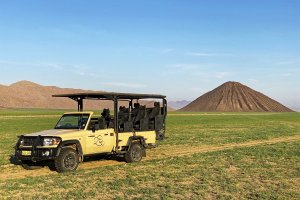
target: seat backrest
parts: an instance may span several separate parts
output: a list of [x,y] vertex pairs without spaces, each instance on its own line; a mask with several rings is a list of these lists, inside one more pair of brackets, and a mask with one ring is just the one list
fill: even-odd
[[108,109],[103,109],[103,113],[102,111],[101,116],[107,121],[109,121],[111,118],[110,114],[110,110]]
[[137,114],[134,118],[134,122],[138,122],[139,121],[145,117],[146,107],[147,106],[140,106],[140,107]]
[[134,103],[134,107],[131,112],[134,118],[138,113],[140,108],[140,104],[138,103]]
[[155,118],[155,116],[159,115],[160,111],[160,103],[159,102],[155,102],[154,105],[154,106],[151,111],[149,115],[149,119],[151,119]]
[[119,110],[118,116],[119,124],[120,125],[125,124],[123,123],[129,120],[129,108],[124,107],[126,106],[121,106]]
[[162,115],[157,115],[155,118],[155,130],[162,130],[160,129],[164,128],[164,119]]
[[105,117],[101,117],[98,119],[99,129],[103,129],[107,128],[107,124],[105,119],[103,118]]
[[[103,118],[105,123],[105,127],[107,128],[108,127],[111,120],[110,111],[109,109],[103,109],[103,113],[102,111],[100,119],[101,118]],[[100,120],[99,123],[100,125]]]
[[124,112],[123,110],[124,114],[125,121],[128,121],[129,119],[129,108],[124,108]]
[[122,119],[124,115],[124,111],[125,107],[121,106],[119,107],[118,118],[121,119]]

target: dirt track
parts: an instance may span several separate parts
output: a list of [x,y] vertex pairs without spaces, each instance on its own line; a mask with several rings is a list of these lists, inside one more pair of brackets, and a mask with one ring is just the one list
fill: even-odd
[[[179,157],[201,153],[219,151],[236,148],[248,147],[286,142],[300,141],[300,135],[293,136],[276,138],[268,140],[252,141],[241,143],[233,143],[227,144],[220,146],[209,145],[198,147],[176,146],[171,147],[168,145],[158,147],[158,148],[147,151],[147,157],[142,160],[145,161],[154,160],[158,159],[174,157]],[[0,169],[2,172],[0,175],[0,180],[15,179],[19,179],[29,177],[43,176],[53,174],[58,174],[54,171],[50,171],[47,167],[37,170],[33,170],[31,171],[25,170],[20,166],[16,166],[9,164],[10,165],[1,166]],[[119,165],[123,165],[127,163],[114,160],[98,160],[94,161],[84,162],[79,165],[79,169],[91,169],[106,166]]]

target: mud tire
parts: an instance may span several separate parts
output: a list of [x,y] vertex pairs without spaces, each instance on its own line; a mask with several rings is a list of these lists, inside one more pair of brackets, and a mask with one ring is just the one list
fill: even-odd
[[62,148],[59,154],[56,158],[54,162],[55,167],[56,171],[60,173],[65,172],[75,171],[77,168],[79,163],[79,159],[78,152],[72,148],[68,147],[64,148]]
[[141,160],[143,156],[143,154],[145,150],[143,146],[138,142],[134,142],[134,144],[133,142],[129,149],[126,153],[124,157],[126,162],[128,163],[137,162],[141,161]]

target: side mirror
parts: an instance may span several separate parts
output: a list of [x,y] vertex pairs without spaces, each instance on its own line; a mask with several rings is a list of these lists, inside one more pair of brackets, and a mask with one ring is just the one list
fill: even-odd
[[92,132],[96,132],[95,131],[100,129],[99,126],[99,124],[94,124],[94,122],[91,126],[91,128]]
[[96,131],[96,127],[94,123],[92,126],[92,132],[94,133]]

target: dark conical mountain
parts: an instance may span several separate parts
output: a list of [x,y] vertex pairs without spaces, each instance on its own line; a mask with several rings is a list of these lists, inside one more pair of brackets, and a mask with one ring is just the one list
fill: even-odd
[[178,111],[210,112],[292,112],[292,110],[288,108],[276,101],[263,94],[252,89],[238,82],[226,82],[213,90],[204,94],[183,108]]

